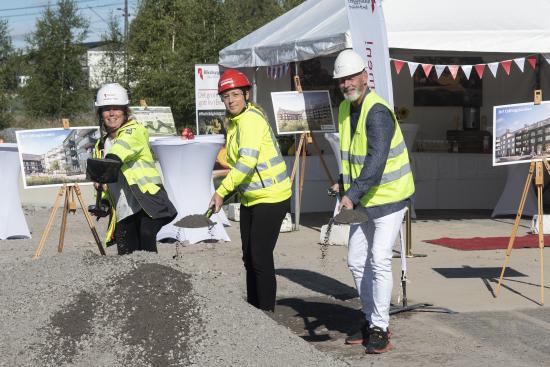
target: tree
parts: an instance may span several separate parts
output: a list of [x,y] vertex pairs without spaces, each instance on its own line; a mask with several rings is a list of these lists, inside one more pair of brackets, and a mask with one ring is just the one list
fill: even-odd
[[132,95],[137,99],[145,99],[149,105],[157,104],[171,106],[176,121],[180,127],[183,121],[189,122],[194,121],[194,63],[216,63],[221,41],[217,38],[220,33],[216,28],[220,20],[220,3],[216,0],[144,0],[140,4],[135,18],[130,26],[129,61],[129,71],[132,82]]
[[282,14],[285,8],[301,2],[301,0],[143,0],[139,4],[136,16],[130,27],[129,58],[129,69],[133,99],[145,99],[149,105],[158,104],[171,106],[177,126],[195,123],[194,64],[210,63],[217,64],[220,50]]
[[11,110],[11,96],[16,86],[15,76],[13,74],[13,63],[12,59],[13,55],[13,49],[11,39],[9,35],[8,24],[6,20],[0,20],[0,129],[8,127],[12,119]]
[[86,75],[82,65],[85,55],[85,49],[81,44],[87,35],[88,25],[87,21],[78,14],[78,9],[74,0],[58,0],[55,8],[47,7],[36,23],[36,29],[26,41],[30,44],[29,55],[29,62],[31,66],[30,77],[27,85],[22,92],[23,98],[27,113],[32,116],[58,117],[70,117],[89,108],[90,95],[86,83]]
[[98,64],[100,72],[97,76],[99,81],[107,83],[118,83],[125,86],[127,83],[125,69],[126,68],[125,59],[124,38],[117,20],[115,16],[111,13],[108,23],[108,29],[102,36],[102,40],[105,44],[102,48],[104,55],[101,59]]

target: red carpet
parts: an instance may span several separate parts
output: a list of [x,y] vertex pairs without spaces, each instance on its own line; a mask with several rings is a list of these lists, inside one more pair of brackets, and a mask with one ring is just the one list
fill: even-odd
[[[442,238],[431,240],[424,240],[423,242],[439,245],[459,250],[483,250],[506,249],[508,245],[510,237],[485,237],[463,238],[447,238]],[[527,235],[522,237],[518,236],[515,238],[514,245],[514,249],[521,248],[538,248],[538,235]],[[545,247],[550,246],[550,235],[545,235],[544,238]]]

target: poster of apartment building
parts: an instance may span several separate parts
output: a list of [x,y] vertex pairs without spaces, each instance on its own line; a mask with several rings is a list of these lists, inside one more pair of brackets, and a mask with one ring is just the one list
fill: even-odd
[[335,126],[332,111],[329,93],[326,89],[321,91],[285,92],[272,92],[271,95],[277,130],[278,135],[295,134],[306,132],[324,132],[335,131]]
[[172,136],[176,135],[176,128],[172,112],[170,107],[158,106],[149,106],[145,107],[137,106],[130,107],[132,115],[134,116],[137,121],[147,128],[150,136]]
[[493,111],[493,166],[522,163],[540,160],[540,157],[550,157],[550,101],[546,101],[536,106],[533,102],[507,105],[494,106]]
[[72,127],[68,129],[58,128],[46,129],[24,130],[16,131],[16,136],[24,188],[33,188],[49,186],[60,186],[64,184],[89,184],[86,175],[86,165],[87,159],[92,157],[92,152],[96,142],[100,136],[99,127]]

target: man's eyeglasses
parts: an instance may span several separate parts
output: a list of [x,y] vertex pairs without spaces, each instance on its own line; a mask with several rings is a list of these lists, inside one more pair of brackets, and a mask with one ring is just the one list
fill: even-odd
[[230,93],[222,94],[220,97],[222,101],[227,101],[230,99],[237,99],[245,95],[241,92],[232,92]]

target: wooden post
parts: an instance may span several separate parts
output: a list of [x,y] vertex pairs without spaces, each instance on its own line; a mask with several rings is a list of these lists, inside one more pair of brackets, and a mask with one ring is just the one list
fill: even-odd
[[44,246],[55,217],[61,199],[64,194],[66,189],[66,184],[60,187],[53,207],[49,218],[45,228],[38,246],[32,259],[36,259],[40,256]]
[[82,210],[87,221],[90,229],[93,235],[95,241],[98,247],[98,249],[101,255],[106,255],[106,254],[101,241],[98,234],[95,226],[89,213],[88,212],[81,194],[80,188],[77,183],[76,185],[75,183],[74,189]]
[[70,194],[72,190],[72,186],[68,186],[66,190],[65,197],[64,205],[63,209],[61,226],[60,228],[60,232],[58,246],[58,251],[59,253],[63,251],[64,245],[64,237],[66,229],[67,220],[67,216],[69,207],[69,200]]
[[529,170],[520,202],[517,214],[515,219],[504,262],[499,279],[495,293],[495,296],[498,297],[505,270],[508,264],[519,225],[526,199],[533,176],[535,176],[535,184],[537,188],[537,203],[538,227],[538,241],[540,253],[540,288],[541,300],[540,305],[544,305],[544,251],[543,202],[544,173],[543,168],[544,166],[550,175],[550,167],[545,157],[541,157],[541,161],[536,162],[532,161],[530,165]]

